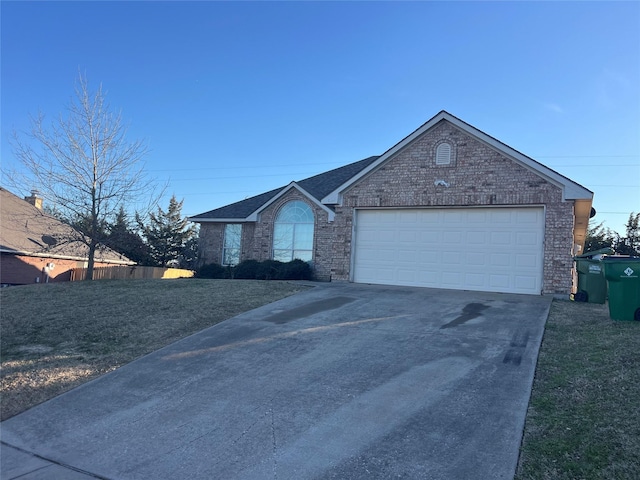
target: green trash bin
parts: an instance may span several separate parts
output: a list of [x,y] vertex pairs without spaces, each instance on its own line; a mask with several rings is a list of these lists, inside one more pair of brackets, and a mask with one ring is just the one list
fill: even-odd
[[606,257],[603,262],[605,269],[605,276],[608,282],[609,294],[609,309],[610,317],[615,320],[633,320],[640,321],[640,257],[614,257]]
[[607,296],[607,284],[603,264],[600,258],[603,255],[612,253],[611,248],[605,248],[600,250],[588,252],[582,255],[574,257],[578,277],[577,290],[574,296],[574,300],[584,302],[604,304]]

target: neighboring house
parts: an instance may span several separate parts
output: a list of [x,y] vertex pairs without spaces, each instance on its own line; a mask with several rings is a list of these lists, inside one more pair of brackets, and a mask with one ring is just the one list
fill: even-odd
[[380,156],[371,157],[193,217],[192,221],[200,223],[201,262],[231,264],[248,259],[275,259],[285,261],[297,258],[312,262],[318,279],[369,283],[531,294],[569,294],[572,288],[572,259],[583,247],[594,194],[587,189],[446,112],[442,111]]
[[[21,199],[0,186],[0,285],[14,285],[65,281],[69,281],[71,269],[87,267],[88,248],[83,242],[67,240],[78,234],[73,228],[42,211],[42,200],[34,193],[29,197]],[[125,257],[107,248],[103,248],[96,251],[95,266],[130,265],[135,264]]]

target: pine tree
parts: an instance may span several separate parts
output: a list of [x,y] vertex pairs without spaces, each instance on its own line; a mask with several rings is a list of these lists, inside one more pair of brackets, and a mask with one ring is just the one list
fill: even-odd
[[587,235],[585,242],[585,252],[593,251],[607,247],[611,247],[617,255],[629,255],[636,256],[640,255],[640,213],[631,212],[625,225],[626,231],[626,237],[616,232],[604,227],[602,223],[594,225],[589,224]]
[[174,263],[179,263],[184,251],[187,242],[195,237],[196,229],[195,225],[189,225],[189,219],[183,218],[181,213],[183,201],[178,202],[174,194],[170,201],[168,209],[166,212],[159,207],[157,213],[151,213],[149,216],[149,223],[145,226],[138,216],[138,222],[148,245],[150,255],[154,263],[159,266],[167,266]]
[[114,223],[108,227],[109,232],[105,242],[110,248],[122,254],[139,265],[149,265],[151,262],[149,254],[149,249],[141,237],[132,227],[124,208],[121,207],[117,215]]
[[608,228],[604,227],[602,222],[592,226],[592,222],[590,221],[585,242],[584,253],[599,250],[607,247],[611,247],[615,241],[615,233]]
[[614,247],[617,254],[635,256],[640,255],[640,213],[631,212],[627,222],[625,225],[626,231],[626,237],[616,234],[616,239],[614,243]]
[[194,236],[189,239],[185,244],[180,260],[180,267],[186,269],[195,270],[198,264],[199,244],[197,232],[197,227],[195,233],[194,231]]

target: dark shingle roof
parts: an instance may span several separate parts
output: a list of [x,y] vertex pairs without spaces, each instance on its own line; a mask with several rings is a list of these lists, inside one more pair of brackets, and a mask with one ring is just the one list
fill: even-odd
[[[373,156],[362,160],[296,182],[303,189],[319,201],[342,184],[360,172],[376,160],[379,156]],[[197,221],[200,219],[244,219],[254,212],[281,192],[287,186],[284,186],[265,193],[231,204],[200,214],[190,217],[191,220]]]
[[380,157],[372,156],[354,163],[296,182],[296,183],[319,201],[348,180],[359,173]]
[[241,219],[245,218],[280,192],[283,187],[237,202],[200,214],[190,217],[190,220],[219,218],[222,219]]

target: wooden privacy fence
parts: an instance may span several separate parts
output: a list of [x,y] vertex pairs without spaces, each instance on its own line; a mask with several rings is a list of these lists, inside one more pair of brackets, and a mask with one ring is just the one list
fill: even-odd
[[[93,280],[112,279],[164,279],[189,278],[194,276],[194,271],[183,269],[156,267],[132,266],[112,266],[108,267],[96,267],[93,271]],[[71,270],[71,276],[70,281],[80,281],[86,279],[87,268],[76,268]]]

